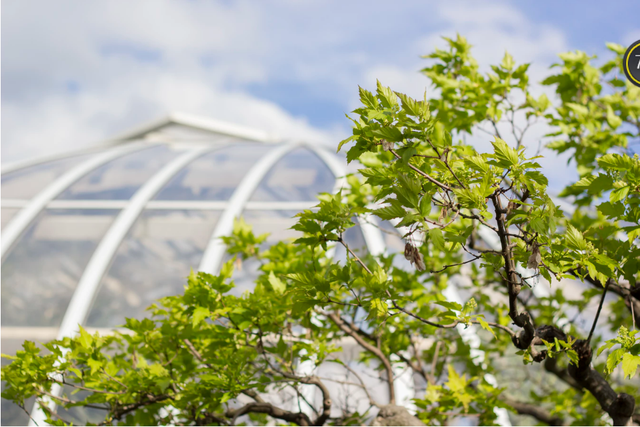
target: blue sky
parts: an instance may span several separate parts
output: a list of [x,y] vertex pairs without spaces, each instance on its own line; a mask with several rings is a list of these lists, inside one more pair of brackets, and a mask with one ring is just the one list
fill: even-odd
[[579,49],[595,54],[605,54],[604,42],[628,44],[640,38],[640,1],[567,1],[410,1],[264,0],[256,1],[162,0],[5,0],[2,4],[2,163],[38,156],[89,146],[132,126],[176,110],[261,128],[285,137],[302,138],[333,144],[350,132],[344,114],[357,106],[357,85],[372,87],[377,78],[396,89],[419,97],[428,82],[417,71],[426,64],[420,56],[444,45],[439,36],[465,35],[475,47],[475,55],[483,66],[500,60],[506,49],[519,61],[533,62],[531,70],[534,80],[541,80],[558,52]]

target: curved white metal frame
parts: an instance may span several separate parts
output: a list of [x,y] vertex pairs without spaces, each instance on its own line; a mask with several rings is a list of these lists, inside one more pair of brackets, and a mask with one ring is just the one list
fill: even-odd
[[7,225],[2,232],[1,251],[2,258],[4,257],[17,239],[24,231],[38,214],[45,208],[47,204],[80,178],[93,170],[109,161],[134,151],[151,146],[150,145],[134,144],[117,147],[95,156],[68,171],[50,184],[39,193],[19,212],[15,216]]
[[[186,165],[200,156],[215,149],[215,147],[204,147],[190,150],[176,158],[165,166],[143,185],[130,200],[128,205],[118,216],[94,252],[78,284],[63,318],[58,334],[58,339],[75,335],[78,331],[78,325],[83,323],[87,315],[103,277],[123,239],[148,202],[162,187],[168,181]],[[44,424],[46,417],[36,401],[32,413],[32,419],[30,423]],[[62,388],[55,384],[51,391],[52,395],[59,396]],[[55,403],[49,399],[46,403],[49,407],[55,408]]]
[[334,193],[338,192],[340,189],[345,187],[347,183],[346,178],[347,170],[343,163],[338,160],[337,156],[331,154],[325,150],[321,149],[316,146],[308,146],[327,166],[331,171],[336,179],[336,182],[334,186]]
[[215,274],[219,267],[225,252],[226,246],[220,238],[228,235],[232,233],[234,219],[238,217],[242,212],[249,199],[263,178],[277,161],[293,149],[298,147],[298,144],[284,144],[286,145],[276,146],[252,167],[236,189],[230,199],[224,212],[218,221],[199,265],[199,271]]
[[101,144],[86,148],[72,150],[57,154],[41,156],[34,158],[12,162],[2,166],[2,175],[8,174],[17,170],[49,162],[92,153],[107,150],[115,147],[113,144],[102,143]]
[[123,239],[148,202],[162,187],[171,178],[190,162],[213,149],[211,146],[190,150],[176,158],[161,169],[138,190],[130,200],[128,205],[117,217],[94,252],[86,267],[73,295],[61,324],[59,334],[59,339],[76,333],[78,325],[84,322],[96,291],[104,274]]

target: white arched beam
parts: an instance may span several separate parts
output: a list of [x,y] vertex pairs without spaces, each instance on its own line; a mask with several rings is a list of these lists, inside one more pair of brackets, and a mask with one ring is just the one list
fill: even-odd
[[137,150],[148,147],[148,144],[131,144],[111,149],[95,156],[69,170],[46,187],[39,193],[19,212],[15,216],[6,226],[2,233],[1,250],[2,258],[6,255],[17,239],[44,208],[51,201],[79,179],[96,168],[116,158]]
[[[127,233],[144,208],[146,204],[171,178],[189,163],[198,157],[213,149],[212,147],[202,147],[204,148],[193,149],[181,155],[165,166],[143,185],[134,195],[127,206],[117,217],[94,252],[80,280],[63,318],[58,334],[58,339],[74,336],[78,331],[78,326],[84,322],[99,287],[101,281],[116,252]],[[44,425],[46,418],[37,401],[32,411],[32,419],[29,425]],[[50,393],[55,396],[60,396],[62,389],[58,384],[54,384]],[[50,398],[44,401],[50,408],[54,409],[56,405]]]
[[291,144],[278,146],[272,150],[252,167],[236,189],[230,199],[224,212],[218,221],[213,232],[198,269],[200,271],[216,275],[226,250],[226,246],[220,238],[224,236],[228,236],[232,233],[234,220],[239,217],[243,210],[249,199],[264,177],[276,162],[289,152],[299,146]]

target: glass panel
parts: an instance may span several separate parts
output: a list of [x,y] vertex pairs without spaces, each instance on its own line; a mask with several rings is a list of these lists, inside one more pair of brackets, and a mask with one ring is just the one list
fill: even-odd
[[21,210],[22,209],[16,208],[2,208],[1,211],[0,215],[1,219],[1,228],[4,229],[5,225],[12,219],[15,214]]
[[198,158],[176,175],[156,196],[154,200],[229,200],[234,191],[251,167],[273,147],[263,144],[246,143],[226,147]]
[[263,249],[268,247],[282,240],[295,239],[302,236],[302,233],[296,230],[290,228],[297,222],[298,218],[294,217],[298,212],[293,210],[245,210],[242,215],[247,223],[253,225],[253,234],[258,235],[266,233],[270,233],[266,241],[263,245]]
[[[297,211],[266,211],[253,210],[249,211],[244,211],[243,216],[246,222],[252,225],[254,234],[258,235],[266,233],[271,233],[261,249],[265,249],[273,245],[282,240],[301,237],[301,233],[295,230],[290,229],[296,222],[298,218],[293,218]],[[253,289],[258,273],[260,262],[254,259],[249,259],[237,264],[234,273],[233,279],[236,286],[230,293],[240,296],[245,291]],[[223,263],[232,258],[226,253]]]
[[96,169],[80,179],[63,192],[57,199],[68,200],[125,200],[130,199],[137,189],[143,184],[156,172],[168,162],[174,158],[178,153],[165,145],[160,145],[134,152],[111,161]]
[[88,155],[70,157],[22,168],[2,175],[1,180],[2,199],[29,199],[33,197],[66,171],[90,156]]
[[[1,425],[6,426],[27,426],[29,422],[29,416],[16,404],[6,399],[2,398],[1,401]],[[25,400],[25,407],[30,412],[35,401],[35,396]],[[2,391],[4,391],[4,380],[2,383]]]
[[125,317],[142,318],[145,314],[145,309],[156,300],[162,297],[182,293],[190,270],[197,271],[202,255],[209,241],[220,213],[215,211],[180,211],[150,210],[143,213],[119,248],[112,265],[103,280],[87,321],[87,326],[104,327],[112,327],[124,324]]
[[332,191],[336,180],[330,170],[319,157],[309,150],[304,148],[300,148],[292,151],[276,163],[260,184],[252,196],[250,201],[315,201],[318,193]]
[[2,295],[1,299],[2,313],[2,326],[58,326],[61,320],[84,269],[97,245],[115,218],[118,210],[48,210],[42,213],[19,240],[2,264]]

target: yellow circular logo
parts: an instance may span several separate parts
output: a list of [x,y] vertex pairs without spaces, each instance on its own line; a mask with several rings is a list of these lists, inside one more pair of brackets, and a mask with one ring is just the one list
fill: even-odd
[[640,87],[640,39],[629,46],[623,57],[623,66],[624,72],[628,80],[633,84]]

